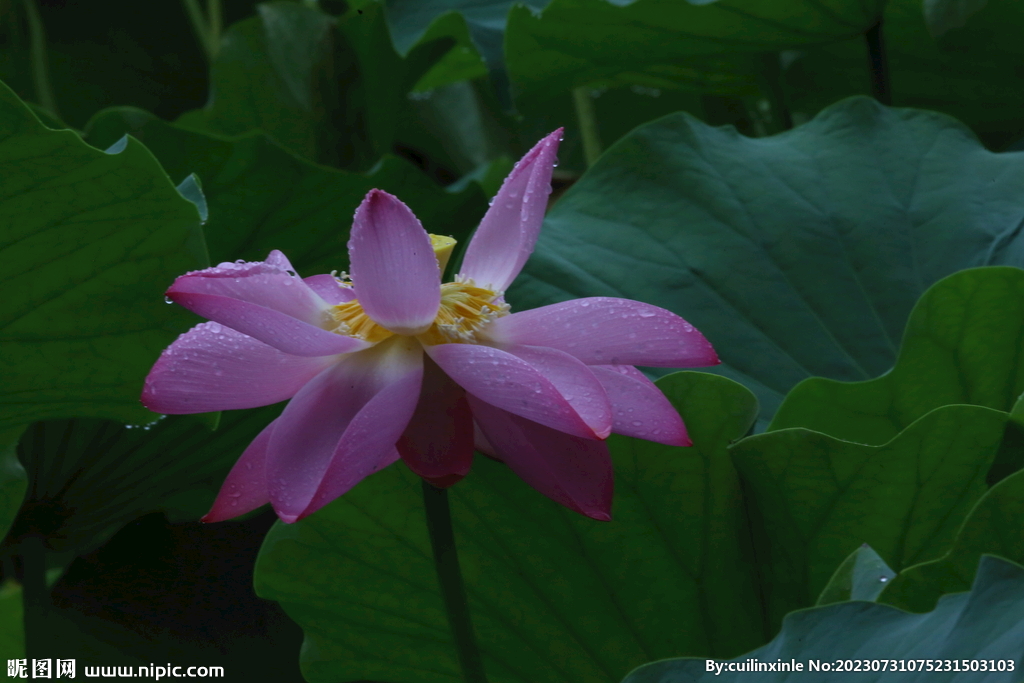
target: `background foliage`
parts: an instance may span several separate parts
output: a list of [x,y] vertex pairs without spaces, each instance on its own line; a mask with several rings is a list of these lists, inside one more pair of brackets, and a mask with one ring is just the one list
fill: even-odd
[[160,350],[199,319],[162,301],[163,290],[183,271],[283,250],[303,276],[344,269],[351,213],[368,189],[381,187],[407,202],[428,229],[466,242],[512,163],[542,135],[565,126],[553,197],[537,249],[508,296],[516,311],[585,295],[645,300],[683,315],[710,339],[724,362],[714,369],[664,375],[657,383],[684,416],[695,445],[685,450],[613,436],[616,488],[613,523],[599,524],[553,505],[486,457],[451,493],[457,536],[484,663],[492,681],[678,681],[699,679],[704,658],[914,657],[1007,659],[1017,667],[989,680],[1020,681],[1024,550],[1024,365],[1019,360],[1024,319],[1024,176],[1023,5],[1011,0],[776,0],[424,0],[184,1],[146,5],[48,0],[0,0],[0,528],[0,656],[78,658],[80,665],[164,662],[225,666],[230,680],[438,682],[459,680],[413,476],[399,465],[377,474],[308,520],[286,527],[265,513],[206,527],[197,524],[234,460],[281,406],[218,415],[157,417],[137,403],[143,378]]

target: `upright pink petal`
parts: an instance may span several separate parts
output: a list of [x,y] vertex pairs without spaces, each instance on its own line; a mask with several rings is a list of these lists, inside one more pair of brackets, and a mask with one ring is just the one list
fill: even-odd
[[202,316],[260,340],[286,353],[303,356],[321,356],[358,351],[370,346],[361,340],[332,333],[322,327],[328,323],[327,312],[330,306],[300,278],[270,264],[258,262],[254,263],[222,263],[216,267],[189,273],[178,278],[167,291],[167,297]]
[[440,303],[440,271],[429,237],[410,209],[395,197],[380,190],[371,190],[356,211],[349,242],[351,276],[358,292],[358,299],[364,311],[373,321],[398,334],[409,335],[421,333],[433,323]]
[[551,179],[557,151],[562,135],[562,129],[558,129],[540,141],[521,160],[505,180],[467,248],[461,270],[461,276],[474,280],[477,285],[496,291],[504,291],[519,273],[534,248],[543,220],[551,187]]
[[659,388],[641,372],[630,366],[602,366],[594,365],[589,367],[605,389],[612,405],[613,415],[613,429],[615,433],[669,445],[685,447],[692,445],[681,417]]
[[469,472],[473,460],[474,442],[473,422],[464,390],[454,382],[429,358],[425,358],[423,382],[415,412],[397,445],[403,460],[412,471],[438,487],[448,487],[460,480]]
[[545,377],[552,382],[562,395],[599,438],[605,438],[612,432],[612,407],[602,384],[587,366],[569,354],[552,348],[522,345],[506,347],[504,350],[527,362]]
[[584,439],[566,434],[504,411],[470,395],[469,400],[474,417],[501,460],[529,485],[547,497],[575,511],[601,521],[609,521],[613,492],[613,469],[606,442]]
[[269,345],[215,322],[201,323],[183,334],[164,351],[147,376],[141,399],[144,406],[155,412],[167,414],[186,414],[259,407],[289,399],[309,381],[335,360],[331,356],[305,357],[286,354]]
[[655,367],[698,367],[719,364],[719,360],[712,346],[700,332],[674,313],[652,305],[631,300],[605,297],[595,297],[571,300],[517,313],[497,319],[482,331],[488,340],[501,345],[522,344],[551,347],[567,352],[588,365],[635,365]]
[[427,347],[427,353],[457,384],[487,403],[569,434],[594,439],[600,438],[565,398],[552,381],[527,362],[505,351],[485,346],[453,343]]
[[[304,386],[289,403],[279,418],[268,448],[267,475],[270,500],[282,521],[292,522],[304,515],[330,472],[328,487],[335,487],[342,478],[349,477],[351,485],[374,470],[394,451],[394,445],[414,411],[422,370],[422,354],[415,339],[393,337],[362,353],[343,357]],[[321,494],[317,502],[321,505],[327,502]],[[380,444],[388,441],[386,453]]]
[[246,449],[227,476],[210,511],[200,520],[207,523],[221,521],[245,514],[270,502],[269,498],[266,475],[266,454],[271,435],[276,424],[276,420],[266,426]]

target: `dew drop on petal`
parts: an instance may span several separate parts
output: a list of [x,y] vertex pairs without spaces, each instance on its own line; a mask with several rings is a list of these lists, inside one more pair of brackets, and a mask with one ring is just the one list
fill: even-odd
[[650,318],[656,316],[655,312],[648,309],[641,309],[638,313],[639,317],[646,318]]
[[165,296],[164,299],[165,304],[173,304],[174,302],[167,296]]

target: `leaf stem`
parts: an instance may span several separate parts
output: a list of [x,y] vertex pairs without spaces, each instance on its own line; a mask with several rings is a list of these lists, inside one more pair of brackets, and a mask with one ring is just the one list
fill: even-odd
[[581,86],[573,89],[573,97],[576,114],[582,137],[584,157],[588,169],[602,153],[602,148],[599,135],[596,115],[592,96],[589,87]]
[[892,104],[889,69],[883,31],[883,21],[880,17],[878,22],[869,29],[865,35],[868,47],[869,67],[871,76],[872,94],[881,104],[888,106]]
[[207,8],[209,21],[208,26],[208,37],[211,59],[215,57],[219,51],[220,39],[222,32],[222,11],[221,0],[208,0]]
[[422,486],[426,518],[439,584],[464,683],[487,683],[480,652],[477,647],[472,626],[471,617],[460,570],[446,489],[437,488],[424,480]]
[[762,71],[762,81],[770,108],[769,113],[771,118],[770,127],[773,133],[783,132],[793,127],[791,115],[787,105],[780,54],[776,52],[769,52],[762,55],[763,66]]
[[48,71],[48,64],[44,26],[38,11],[35,0],[23,0],[30,37],[30,51],[32,67],[34,89],[39,104],[55,117],[60,118],[50,82]]
[[210,37],[211,33],[199,4],[199,0],[182,0],[196,36],[207,58],[208,62],[212,64],[214,52],[214,47],[211,43]]
[[38,658],[42,656],[41,651],[45,647],[44,640],[47,629],[47,617],[50,601],[49,589],[46,584],[45,542],[42,537],[28,536],[20,541],[20,553],[22,569],[22,580],[23,616],[26,656],[30,658]]

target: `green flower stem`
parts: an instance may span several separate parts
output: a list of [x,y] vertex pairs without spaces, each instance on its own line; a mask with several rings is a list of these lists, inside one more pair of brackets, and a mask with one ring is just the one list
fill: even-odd
[[480,652],[477,647],[471,621],[471,617],[460,570],[446,489],[440,489],[423,480],[423,496],[427,523],[440,589],[463,677],[464,683],[487,683]]
[[573,89],[573,96],[577,118],[581,133],[585,162],[589,169],[601,154],[602,150],[598,129],[597,120],[592,96],[588,87],[578,87]]
[[892,102],[889,70],[882,25],[881,17],[876,24],[869,29],[865,35],[868,47],[869,65],[873,95],[877,101],[886,106],[891,106]]
[[212,64],[215,48],[211,43],[211,32],[199,4],[199,0],[182,0],[196,36],[200,43],[207,58],[208,62]]
[[38,658],[42,656],[41,649],[45,648],[45,641],[47,630],[47,616],[50,604],[50,596],[46,581],[45,542],[42,537],[32,536],[23,539],[20,543],[20,553],[22,568],[23,621],[25,640],[26,656],[30,658]]
[[779,53],[769,52],[762,55],[763,66],[762,71],[762,81],[770,108],[770,128],[772,133],[778,133],[792,128],[792,119],[787,103],[783,75]]
[[210,49],[211,59],[216,56],[219,50],[220,39],[222,32],[222,15],[221,0],[208,0],[207,8],[209,21],[208,24],[208,38]]
[[32,68],[34,90],[38,103],[58,119],[59,115],[49,78],[45,31],[43,24],[36,5],[36,0],[23,0],[30,37],[30,52]]

